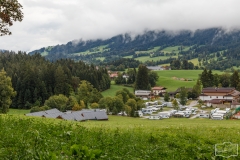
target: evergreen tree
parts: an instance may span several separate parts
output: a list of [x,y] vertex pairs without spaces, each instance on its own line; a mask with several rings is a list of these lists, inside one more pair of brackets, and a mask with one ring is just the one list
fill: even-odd
[[207,69],[205,68],[200,77],[201,82],[203,86],[203,88],[209,87],[208,86],[208,79],[209,81]]
[[138,70],[136,81],[135,86],[135,90],[149,90],[152,88],[149,88],[149,83],[148,70],[146,66],[144,65],[139,65]]
[[240,82],[239,77],[238,71],[234,70],[234,71],[230,78],[231,87],[237,88],[238,83]]
[[212,73],[212,70],[209,70],[207,76],[208,74],[208,82],[207,80],[208,85],[206,86],[211,87],[215,86],[214,85],[214,80],[213,82],[214,78],[214,77]]

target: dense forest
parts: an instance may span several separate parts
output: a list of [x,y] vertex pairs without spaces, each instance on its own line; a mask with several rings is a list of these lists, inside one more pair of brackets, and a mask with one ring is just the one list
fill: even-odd
[[[201,69],[205,68],[220,70],[224,70],[233,66],[240,66],[239,52],[240,50],[240,31],[238,30],[227,32],[220,28],[209,28],[211,29],[197,30],[194,32],[188,30],[175,33],[168,31],[147,31],[140,35],[135,36],[134,38],[129,34],[118,35],[109,39],[104,40],[98,39],[99,40],[77,41],[73,41],[69,42],[65,45],[61,45],[46,47],[30,52],[29,54],[39,53],[48,59],[54,61],[63,58],[70,58],[76,60],[81,60],[90,63],[105,65],[108,65],[115,61],[127,56],[132,58],[136,58],[140,56],[148,56],[151,58],[162,56],[166,56],[170,58],[155,61],[149,60],[144,62],[145,65],[154,65],[169,64],[175,60],[190,60],[198,57],[198,65]],[[178,55],[174,53],[163,54],[162,50],[168,47],[172,47],[173,46],[188,46],[189,49],[185,50],[181,47],[178,48]],[[161,47],[154,54],[147,52],[153,49],[155,47]],[[146,51],[146,53],[136,54],[140,51],[142,52]],[[99,58],[104,58],[104,60],[99,60]]]
[[17,93],[12,102],[11,108],[21,108],[30,109],[34,104],[41,107],[44,103],[50,96],[62,94],[68,96],[73,93],[76,92],[81,80],[86,80],[92,84],[98,91],[102,91],[110,88],[110,79],[106,69],[92,65],[88,65],[81,61],[76,62],[72,60],[68,59],[60,59],[56,61],[52,62],[47,60],[39,54],[29,55],[25,53],[19,51],[17,54],[13,52],[3,51],[0,54],[0,68],[4,68],[10,78],[11,76],[12,84],[13,88]]

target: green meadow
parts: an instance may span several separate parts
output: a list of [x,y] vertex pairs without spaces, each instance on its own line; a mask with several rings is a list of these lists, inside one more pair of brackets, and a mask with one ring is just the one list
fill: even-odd
[[88,54],[92,54],[96,53],[101,52],[101,53],[107,50],[110,50],[106,47],[109,45],[104,45],[96,47],[95,47],[85,51],[84,52],[74,53],[72,54],[75,55]]
[[[168,92],[170,92],[174,91],[179,88],[182,87],[192,88],[196,83],[196,82],[199,77],[199,75],[204,71],[200,70],[165,70],[161,71],[156,71],[159,77],[156,86],[162,86],[166,87]],[[102,95],[105,96],[114,96],[116,92],[116,91],[120,90],[126,86],[112,84],[110,89],[107,90],[102,92]],[[213,74],[218,73],[216,74],[221,74],[224,72],[218,71],[213,71]],[[127,87],[129,90],[133,92],[133,88],[131,87]],[[185,79],[189,80],[190,81],[185,81]]]
[[[158,86],[163,86],[167,88],[167,91],[175,91],[177,88],[182,87],[192,88],[196,83],[196,81],[201,73],[202,73],[202,70],[165,70],[161,71],[155,71],[158,73],[159,79],[157,83]],[[221,74],[224,72],[217,71],[213,71],[213,75],[215,73]],[[188,79],[192,81],[186,81],[182,79]]]
[[[159,120],[151,120],[139,118],[134,118],[118,116],[109,116],[109,121],[88,121],[84,122],[68,121],[57,119],[39,118],[16,115],[0,115],[0,136],[3,137],[0,142],[1,149],[0,152],[0,159],[47,159],[51,160],[80,159],[86,160],[95,159],[99,159],[103,160],[107,159],[150,160],[181,160],[224,159],[220,154],[225,157],[233,155],[237,152],[236,143],[238,146],[240,141],[239,134],[240,121],[234,120],[220,120],[200,119],[174,118]],[[235,157],[229,158],[233,160],[240,159],[239,154]],[[234,145],[228,144],[222,144],[225,142],[230,142]],[[217,150],[215,149],[217,144]]]
[[150,56],[143,56],[141,57],[135,58],[135,60],[139,60],[140,62],[153,61],[165,60],[171,58],[169,57],[176,58],[178,57],[176,56],[160,56],[151,58]]
[[126,88],[131,92],[133,92],[133,88],[131,87],[127,87],[122,85],[118,85],[112,84],[111,85],[110,89],[106,90],[102,92],[101,92],[104,97],[110,96],[111,97],[115,96],[115,95],[117,91],[123,89],[121,88]]

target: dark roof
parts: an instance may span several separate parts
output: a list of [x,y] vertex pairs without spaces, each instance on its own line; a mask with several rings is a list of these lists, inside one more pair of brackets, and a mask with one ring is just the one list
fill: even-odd
[[62,112],[55,108],[54,109],[46,110],[45,113],[48,114],[58,113],[62,113]]
[[208,102],[214,104],[220,104],[224,101],[220,99],[211,99],[213,100],[209,100]]
[[90,120],[96,120],[96,116],[95,116],[94,112],[86,112],[82,113],[84,118]]
[[25,115],[28,116],[33,116],[44,117],[48,117],[55,118],[64,113],[62,113],[62,112],[55,108],[53,109],[52,109],[44,111],[35,112],[27,114]]
[[43,117],[50,118],[56,118],[62,115],[63,114],[65,113],[60,112],[58,113],[47,114],[43,115]]
[[40,117],[55,118],[61,118],[65,120],[74,120],[78,121],[93,120],[108,120],[108,117],[105,111],[101,111],[100,109],[86,109],[79,111],[73,111],[64,113],[59,111],[60,110],[55,109],[51,109],[51,110],[37,112],[26,114],[28,116],[36,116]]
[[220,93],[227,93],[231,92],[235,90],[235,88],[229,88],[231,87],[225,88],[219,88],[209,87],[207,88],[203,88],[202,91],[204,93],[217,93],[215,92]]
[[108,120],[108,116],[107,116],[106,112],[102,111],[97,111],[99,112],[95,112],[96,119],[99,120]]
[[35,116],[42,117],[43,115],[47,115],[46,114],[44,111],[39,111],[41,112],[35,112],[26,114],[26,116]]

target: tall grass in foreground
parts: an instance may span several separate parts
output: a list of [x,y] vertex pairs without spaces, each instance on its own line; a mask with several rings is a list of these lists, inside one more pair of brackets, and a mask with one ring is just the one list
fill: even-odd
[[[214,152],[214,144],[225,142],[239,143],[240,138],[238,129],[234,127],[221,126],[215,127],[210,127],[198,125],[185,125],[157,127],[154,128],[140,125],[133,127],[118,128],[101,125],[92,125],[88,127],[88,122],[76,122],[38,118],[32,118],[20,116],[6,115],[2,115],[0,118],[0,134],[1,138],[0,143],[1,148],[0,153],[0,159],[75,159],[74,155],[70,154],[71,147],[75,145],[84,146],[88,147],[91,150],[99,149],[103,152],[99,159],[147,159],[151,160],[160,159],[178,160],[183,159],[192,160],[201,159],[223,159],[220,157],[215,157]],[[240,156],[232,158],[233,159],[239,159]],[[99,122],[93,122],[96,124]]]

